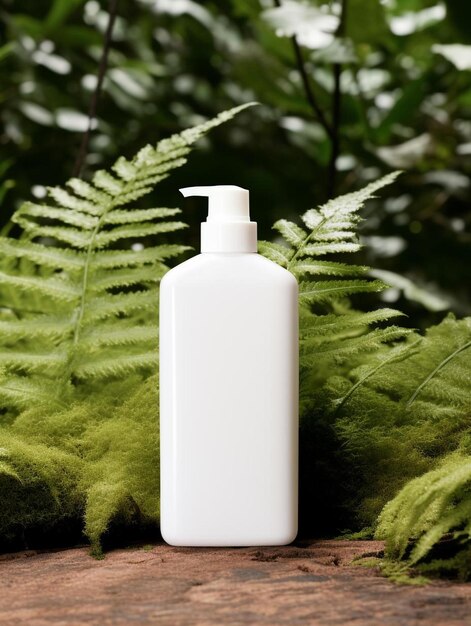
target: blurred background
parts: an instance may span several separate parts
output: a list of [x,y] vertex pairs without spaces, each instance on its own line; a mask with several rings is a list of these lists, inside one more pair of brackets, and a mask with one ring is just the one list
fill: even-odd
[[[219,129],[194,152],[189,164],[160,186],[155,206],[184,206],[177,187],[198,184],[237,184],[251,189],[253,216],[259,222],[260,238],[273,238],[271,224],[280,217],[292,218],[338,194],[354,190],[395,168],[405,170],[399,181],[365,209],[361,235],[367,246],[355,261],[371,264],[393,287],[381,295],[384,301],[409,313],[409,325],[420,328],[439,320],[449,308],[460,315],[471,314],[471,191],[471,3],[460,0],[304,0],[222,0],[204,3],[186,0],[0,0],[0,223],[7,231],[9,216],[24,199],[44,198],[46,185],[63,184],[77,169],[81,141],[89,123],[88,118],[111,14],[116,14],[109,44],[107,67],[82,171],[85,178],[96,169],[110,166],[119,155],[130,156],[146,143],[156,141],[235,105],[251,101],[261,103]],[[198,247],[198,223],[204,216],[204,202],[185,201],[186,219],[194,227],[186,234],[187,242]]]

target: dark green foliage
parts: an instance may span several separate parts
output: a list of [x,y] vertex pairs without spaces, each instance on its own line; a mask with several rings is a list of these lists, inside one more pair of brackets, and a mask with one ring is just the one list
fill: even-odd
[[331,377],[323,391],[332,403],[335,420],[335,428],[342,442],[343,449],[354,461],[358,482],[355,496],[361,522],[371,525],[383,506],[408,480],[434,467],[443,457],[459,448],[469,432],[469,417],[471,413],[471,361],[469,351],[471,336],[471,319],[456,321],[451,315],[439,325],[428,330],[425,337],[411,336],[405,346],[394,348],[384,348],[350,373],[348,377]]
[[[80,517],[96,554],[112,521],[141,527],[159,520],[158,392],[157,365],[157,285],[166,268],[165,261],[186,248],[178,243],[155,244],[152,237],[181,228],[182,222],[167,221],[177,210],[140,207],[136,202],[185,159],[192,143],[209,129],[236,114],[237,109],[138,153],[133,161],[118,160],[112,173],[98,172],[90,183],[72,179],[66,189],[50,189],[51,204],[23,204],[12,219],[23,229],[20,238],[1,238],[0,329],[2,374],[0,388],[4,409],[0,422],[0,533],[5,538],[37,525],[45,527]],[[304,532],[337,532],[341,524],[374,526],[380,512],[378,534],[387,539],[391,559],[407,559],[393,570],[397,573],[412,564],[469,575],[464,555],[469,553],[470,374],[471,322],[450,316],[424,335],[388,324],[400,312],[387,308],[364,312],[352,306],[354,296],[384,289],[383,282],[369,278],[366,266],[339,261],[335,255],[358,251],[359,212],[365,202],[397,175],[391,174],[359,191],[348,194],[303,214],[301,226],[284,219],[274,223],[283,241],[260,244],[261,252],[295,274],[300,281],[301,441],[302,525]],[[451,533],[459,543],[452,558],[436,558],[425,566],[423,560],[435,549],[442,536]],[[141,249],[130,248],[136,238],[147,244]]]
[[[23,230],[19,240],[4,236],[0,241],[0,333],[1,353],[0,392],[4,412],[0,418],[0,533],[4,536],[34,525],[56,524],[60,519],[85,515],[85,532],[96,548],[111,519],[137,517],[140,522],[158,521],[159,493],[157,361],[158,357],[158,282],[167,268],[163,262],[188,248],[179,244],[153,244],[153,236],[181,229],[184,223],[165,220],[179,212],[175,209],[141,209],[135,202],[153,189],[173,169],[183,164],[192,144],[212,128],[228,120],[245,106],[221,114],[215,119],[143,149],[130,161],[120,158],[113,167],[113,173],[98,171],[90,184],[73,178],[66,189],[50,189],[51,205],[24,203],[12,218]],[[150,245],[131,248],[136,239]]]
[[[323,22],[318,12],[335,24],[340,5],[322,0],[291,0],[287,11],[275,9],[275,3],[246,0],[187,2],[120,2],[85,171],[103,167],[120,154],[132,154],[151,137],[166,137],[226,108],[254,99],[265,105],[234,124],[221,129],[207,149],[194,156],[189,182],[179,171],[173,184],[160,188],[160,206],[173,206],[172,190],[188,182],[201,183],[210,171],[212,183],[227,183],[229,172],[239,184],[252,190],[253,204],[261,208],[259,222],[261,236],[268,239],[272,223],[279,218],[292,219],[307,207],[326,203],[332,142],[308,100],[288,34],[297,31],[309,83],[328,124],[333,127],[334,61],[341,61],[340,117],[338,123],[340,150],[335,195],[356,189],[398,167],[406,169],[387,202],[369,204],[362,233],[374,236],[376,243],[357,261],[404,275],[428,290],[447,296],[445,305],[461,315],[469,314],[471,304],[467,269],[471,263],[469,240],[471,109],[471,89],[466,61],[471,41],[469,3],[463,0],[347,0],[345,28],[341,38],[322,36]],[[5,191],[0,218],[3,224],[24,199],[42,197],[43,185],[61,185],[72,173],[91,98],[106,26],[108,3],[58,0],[3,0],[0,16],[0,196]],[[412,316],[411,326],[423,327],[439,321],[443,313],[432,313],[408,301],[400,292],[394,305]],[[462,70],[437,47],[461,43]],[[402,244],[384,255],[390,237],[399,238]],[[188,216],[188,222],[195,227],[199,216]]]
[[[208,123],[140,151],[133,161],[118,160],[113,174],[99,171],[89,184],[74,178],[66,189],[56,188],[49,191],[55,204],[23,204],[12,219],[24,229],[22,238],[2,238],[3,302],[0,336],[4,346],[1,394],[6,409],[2,421],[2,479],[6,488],[0,492],[3,512],[0,529],[4,534],[32,524],[53,524],[64,518],[84,515],[86,534],[96,550],[112,519],[141,523],[158,522],[158,502],[157,378],[151,375],[157,362],[157,284],[165,269],[164,260],[186,249],[183,245],[151,244],[138,250],[129,249],[133,240],[181,228],[181,222],[152,221],[174,216],[175,209],[122,208],[150,191],[173,168],[182,164],[191,144],[207,130],[236,114],[236,109]],[[283,265],[304,279],[301,290],[302,354],[303,394],[307,404],[312,394],[312,380],[321,380],[357,355],[377,350],[383,343],[407,334],[403,328],[368,329],[372,325],[399,314],[386,308],[368,314],[350,309],[348,294],[381,290],[383,283],[365,277],[366,268],[322,259],[325,255],[359,249],[355,233],[361,206],[375,191],[395,179],[393,174],[361,191],[347,195],[303,215],[305,229],[283,220],[275,225],[290,247],[266,243],[262,246],[267,256],[284,255]],[[313,282],[319,274],[326,278]]]
[[[471,552],[471,455],[468,447],[467,454],[463,451],[446,456],[437,468],[409,482],[392,501],[385,506],[379,518],[377,536],[386,539],[388,556],[394,559],[404,559],[406,568],[413,566],[419,570],[428,573],[448,573],[466,580],[471,577],[471,563],[469,559]],[[439,542],[446,536],[449,543],[454,542],[450,547],[448,558],[438,558],[433,553],[439,546]],[[424,563],[424,559],[432,554],[431,559]]]
[[[394,560],[405,560],[398,566],[386,566],[385,572],[394,577],[405,577],[410,566],[424,573],[446,573],[468,579],[471,573],[469,567],[471,504],[470,457],[471,425],[471,319],[456,320],[451,314],[438,326],[430,328],[424,337],[412,333],[403,345],[383,347],[346,375],[332,377],[314,395],[319,407],[311,419],[335,431],[337,439],[330,442],[328,477],[335,471],[341,477],[343,510],[354,511],[358,524],[373,527],[379,514],[378,537],[387,539],[387,556]],[[326,459],[321,446],[317,456]],[[442,546],[442,537],[449,538]]]

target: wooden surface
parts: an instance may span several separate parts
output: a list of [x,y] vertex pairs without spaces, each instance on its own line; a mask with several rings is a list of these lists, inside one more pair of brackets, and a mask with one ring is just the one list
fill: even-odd
[[112,551],[101,561],[92,559],[85,548],[49,553],[24,552],[0,557],[0,626],[96,625],[101,626],[166,625],[171,626],[234,625],[353,625],[360,626],[471,625],[471,584],[437,583],[423,587],[401,586],[388,581],[373,569],[351,565],[352,559],[361,555],[381,555],[381,542],[317,541],[283,548],[203,549],[182,549],[159,545]]

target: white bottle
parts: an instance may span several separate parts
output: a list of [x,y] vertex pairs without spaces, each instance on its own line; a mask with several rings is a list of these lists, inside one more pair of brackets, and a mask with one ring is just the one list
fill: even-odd
[[160,287],[160,414],[161,468],[161,532],[166,542],[178,546],[228,546],[281,545],[290,543],[297,534],[298,481],[298,286],[292,274],[257,253],[257,225],[249,219],[249,191],[235,186],[189,187],[181,190],[183,196],[198,195],[209,197],[209,215],[201,230],[201,253],[166,273]]

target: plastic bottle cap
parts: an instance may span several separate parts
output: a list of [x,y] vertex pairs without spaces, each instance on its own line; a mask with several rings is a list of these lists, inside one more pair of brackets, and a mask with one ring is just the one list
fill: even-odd
[[217,185],[215,186],[199,186],[180,189],[183,196],[201,196],[208,197],[208,216],[206,222],[201,223],[201,252],[248,252],[252,253],[257,251],[257,224],[250,221],[249,202],[249,191],[240,187],[232,185]]

